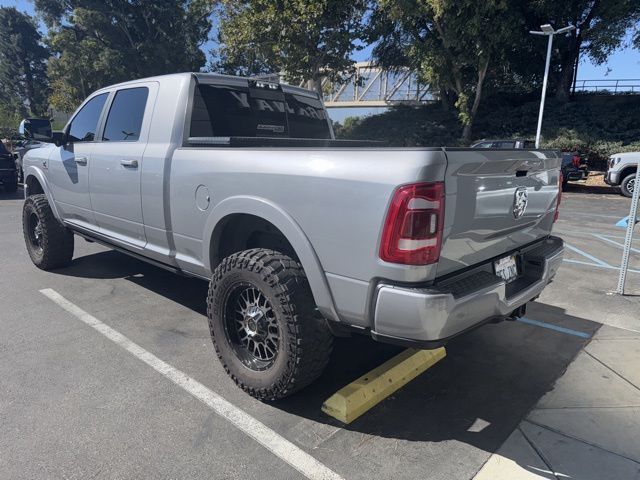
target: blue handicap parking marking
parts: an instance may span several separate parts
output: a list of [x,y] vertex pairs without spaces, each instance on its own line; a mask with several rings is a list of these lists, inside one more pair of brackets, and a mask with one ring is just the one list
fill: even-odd
[[626,216],[618,221],[614,226],[626,228],[628,226],[628,222],[629,216]]
[[[624,244],[618,242],[599,234],[592,234],[592,236],[601,240],[617,246],[621,248],[624,248]],[[640,250],[632,247],[631,246],[630,250],[636,253],[640,253]]]
[[580,249],[572,245],[565,242],[565,247],[570,250],[574,251],[574,252],[579,254],[592,261],[594,265],[606,268],[612,267],[611,265]]
[[[618,227],[627,228],[628,226],[629,220],[629,216],[627,216],[622,218],[614,225]],[[636,224],[640,222],[640,221],[637,217],[636,220]]]
[[[589,266],[601,269],[615,270],[619,271],[621,267],[617,266],[611,265],[588,253],[572,245],[565,242],[565,248],[582,256],[590,261],[579,260],[566,258],[562,259],[564,263],[568,263]],[[592,235],[600,240],[605,241],[620,247],[623,247],[623,245],[607,238],[603,235],[595,234],[590,234]],[[628,269],[627,272],[634,273],[640,273],[640,270]],[[632,248],[633,252],[640,253],[640,250]]]
[[516,321],[523,323],[552,330],[555,331],[586,339],[591,338],[591,335],[587,333],[572,329],[545,322],[527,318],[528,317],[520,317]]

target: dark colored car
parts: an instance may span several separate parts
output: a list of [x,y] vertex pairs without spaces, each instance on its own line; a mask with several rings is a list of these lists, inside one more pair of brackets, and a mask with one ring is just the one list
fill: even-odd
[[506,149],[535,149],[535,142],[529,140],[519,139],[483,139],[471,145],[471,148],[483,148]]
[[565,152],[562,157],[561,168],[563,179],[563,189],[569,181],[581,180],[584,175],[584,169],[580,168],[582,164],[581,158],[579,154],[572,152]]
[[15,161],[13,156],[6,148],[2,142],[0,142],[0,183],[8,193],[14,193],[17,191],[18,183],[16,167]]

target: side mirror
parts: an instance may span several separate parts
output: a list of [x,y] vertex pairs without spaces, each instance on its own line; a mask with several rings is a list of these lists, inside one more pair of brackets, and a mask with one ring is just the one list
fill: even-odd
[[52,129],[50,120],[41,118],[26,118],[21,121],[18,129],[20,134],[25,138],[38,141],[49,142],[53,142],[52,133]]
[[65,132],[61,131],[53,131],[52,138],[54,144],[59,147],[65,145],[67,142],[67,136]]
[[18,133],[23,137],[28,139],[31,138],[31,132],[27,125],[28,121],[27,119],[23,119],[20,123],[18,129]]

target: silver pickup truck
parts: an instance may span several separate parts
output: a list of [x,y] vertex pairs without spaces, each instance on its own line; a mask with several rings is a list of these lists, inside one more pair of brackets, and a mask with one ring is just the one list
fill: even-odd
[[25,195],[23,226],[27,249],[34,265],[46,270],[67,266],[73,257],[74,235],[98,242],[171,271],[209,281],[208,320],[215,349],[229,376],[248,393],[263,400],[276,400],[299,390],[320,375],[330,356],[333,337],[362,333],[379,341],[422,348],[436,348],[459,334],[487,322],[520,316],[551,280],[562,261],[563,241],[550,235],[558,211],[560,154],[552,151],[443,148],[384,148],[374,142],[336,141],[321,100],[315,92],[256,79],[186,72],[109,86],[92,94],[70,119],[62,136],[46,147],[29,151],[24,159]]

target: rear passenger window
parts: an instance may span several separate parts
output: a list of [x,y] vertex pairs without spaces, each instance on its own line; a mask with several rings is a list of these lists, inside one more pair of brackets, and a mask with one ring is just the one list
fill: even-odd
[[105,127],[103,137],[103,141],[135,141],[139,140],[146,105],[148,96],[148,89],[144,87],[135,88],[120,90],[117,92],[110,108]]
[[107,94],[105,93],[96,96],[89,100],[74,117],[69,127],[68,134],[69,141],[74,142],[91,142],[95,140],[95,134],[97,129],[97,125],[107,98]]

